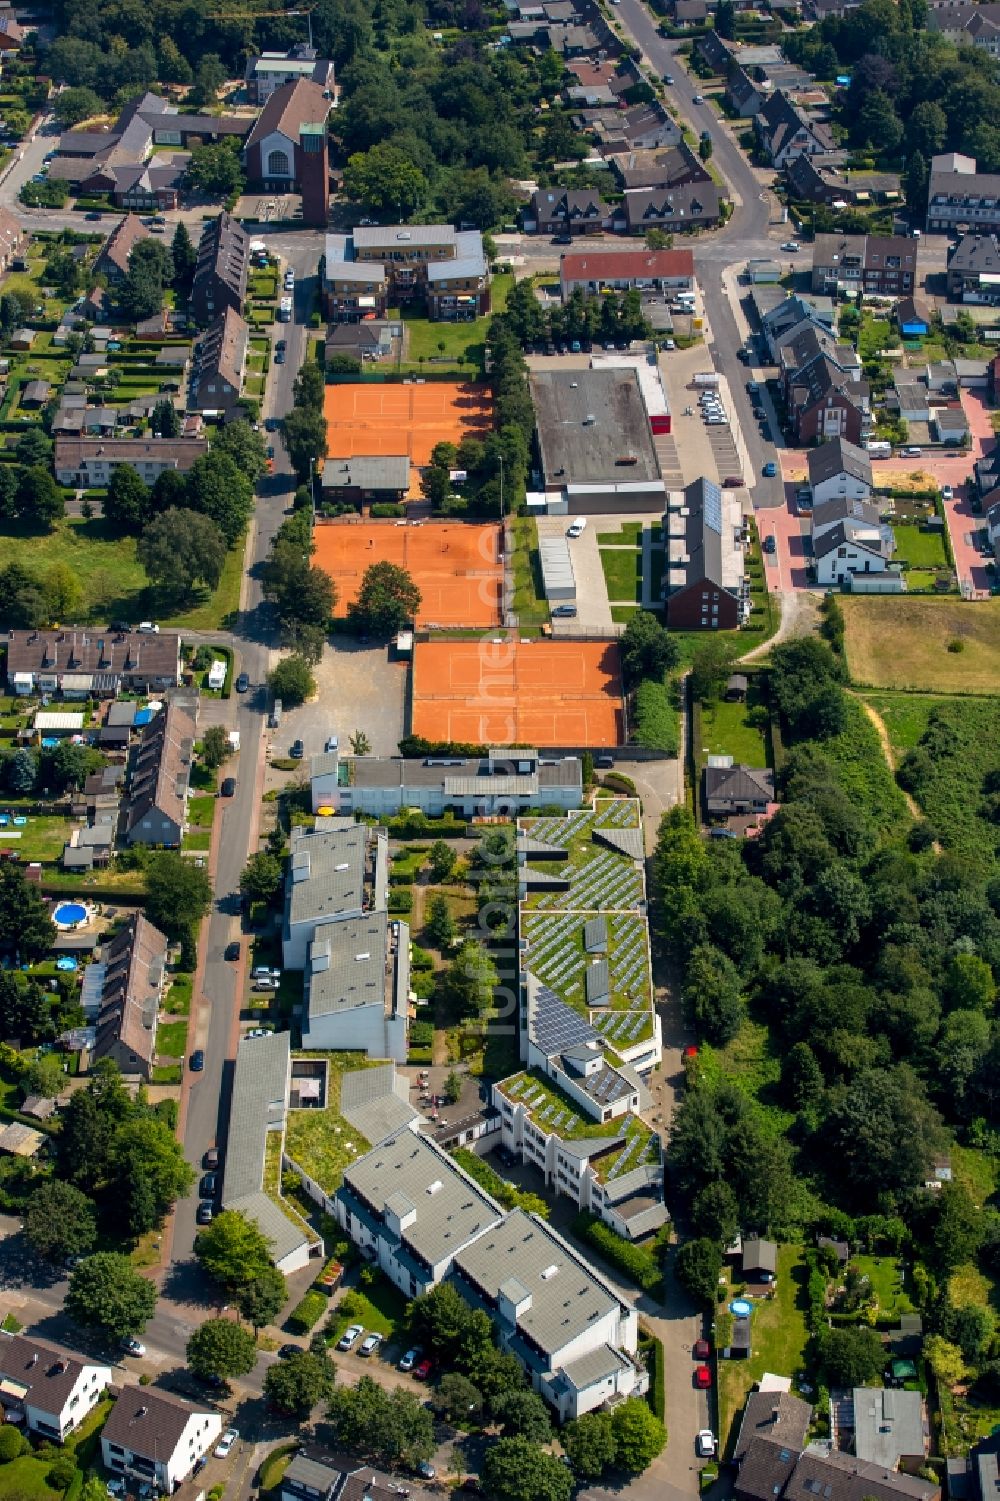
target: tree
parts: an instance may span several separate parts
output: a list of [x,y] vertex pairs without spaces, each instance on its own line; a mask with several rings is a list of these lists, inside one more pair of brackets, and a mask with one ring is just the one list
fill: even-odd
[[617,1444],[610,1412],[595,1411],[584,1414],[581,1418],[569,1422],[563,1430],[561,1437],[562,1445],[577,1478],[582,1481],[597,1480],[614,1464],[617,1456]]
[[386,1467],[403,1463],[412,1465],[428,1458],[434,1449],[434,1431],[432,1415],[413,1393],[401,1388],[387,1392],[367,1375],[353,1387],[339,1387],[332,1394],[328,1415],[338,1444],[368,1455]]
[[20,1084],[22,1099],[35,1095],[52,1101],[63,1092],[66,1080],[60,1055],[53,1053],[46,1053],[36,1058],[28,1067],[21,1078]]
[[152,488],[151,495],[152,512],[158,514],[171,509],[188,509],[188,498],[187,475],[176,470],[166,469],[158,476]]
[[139,534],[149,520],[151,513],[151,492],[131,464],[120,464],[114,469],[103,505],[104,518],[121,531],[131,534]]
[[461,1075],[456,1070],[452,1068],[446,1078],[443,1090],[445,1100],[451,1104],[457,1103],[461,1095],[462,1085]]
[[241,1316],[251,1323],[256,1332],[276,1319],[287,1299],[287,1290],[283,1274],[273,1264],[261,1266],[239,1286],[235,1294],[236,1303]]
[[451,1422],[459,1427],[468,1428],[471,1420],[478,1416],[483,1406],[483,1398],[477,1387],[460,1372],[448,1372],[441,1379],[434,1399],[436,1408]]
[[201,761],[210,770],[217,770],[232,753],[232,745],[225,729],[220,725],[211,725],[204,733],[202,740]]
[[140,1334],[153,1315],[157,1298],[156,1286],[136,1271],[127,1256],[112,1252],[99,1252],[81,1262],[71,1273],[65,1301],[66,1311],[74,1321],[86,1327],[98,1328],[119,1339]]
[[486,949],[475,939],[466,939],[450,965],[438,978],[438,992],[445,1004],[456,1018],[467,1019],[482,1016],[492,1003],[494,991],[499,982],[497,971]]
[[944,979],[944,998],[948,1009],[980,1010],[990,1016],[997,996],[997,988],[991,966],[976,953],[961,951],[954,954],[950,959]]
[[922,213],[926,205],[929,176],[929,168],[925,158],[921,152],[913,151],[908,159],[904,181],[906,202],[911,212]]
[[194,1374],[202,1378],[219,1377],[225,1379],[246,1375],[254,1368],[257,1356],[256,1342],[252,1334],[241,1326],[228,1319],[217,1318],[206,1321],[195,1330],[188,1340],[186,1350],[187,1364]]
[[259,851],[250,856],[240,878],[240,889],[250,901],[270,903],[282,887],[282,866],[279,859],[265,851]]
[[354,631],[382,638],[389,638],[414,621],[421,602],[421,594],[409,573],[398,565],[382,560],[365,569],[357,599],[348,606],[348,619]]
[[173,285],[184,292],[190,287],[197,260],[197,250],[192,241],[186,226],[181,220],[177,225],[171,244],[171,253],[173,265]]
[[795,1108],[799,1110],[808,1110],[818,1105],[823,1096],[825,1085],[824,1076],[813,1051],[807,1042],[796,1042],[782,1061],[782,1084]]
[[217,524],[207,516],[192,510],[173,509],[153,518],[143,530],[137,549],[137,556],[153,582],[179,599],[186,599],[200,586],[210,589],[217,588],[225,564],[226,542]]
[[0,1464],[6,1465],[27,1451],[30,1447],[26,1438],[23,1437],[15,1426],[10,1423],[6,1423],[0,1427]]
[[349,157],[344,170],[344,190],[353,201],[365,204],[379,212],[392,211],[400,221],[408,220],[425,199],[428,189],[427,179],[405,150],[388,140],[372,146],[368,151],[356,153]]
[[256,1225],[238,1212],[227,1210],[217,1215],[209,1227],[199,1232],[195,1240],[195,1253],[207,1273],[226,1291],[238,1293],[241,1287],[273,1266],[269,1244]]
[[867,1325],[831,1329],[824,1334],[822,1346],[822,1359],[825,1383],[831,1386],[854,1387],[873,1385],[878,1380],[885,1362],[885,1352],[877,1332]]
[[18,515],[31,524],[48,529],[65,514],[65,501],[61,490],[47,469],[39,467],[22,470],[17,495]]
[[248,421],[239,420],[225,424],[218,432],[212,446],[214,452],[228,455],[242,474],[254,485],[266,469],[267,463],[265,436],[263,432],[254,430]]
[[503,1437],[493,1442],[485,1451],[480,1476],[483,1492],[494,1501],[569,1501],[572,1489],[572,1478],[567,1468],[553,1455],[540,1448],[528,1439],[520,1437]]
[[706,1185],[695,1198],[692,1208],[692,1217],[699,1235],[723,1247],[732,1243],[739,1229],[739,1204],[730,1184],[723,1179]]
[[707,1238],[685,1241],[676,1252],[675,1271],[678,1280],[693,1299],[700,1304],[714,1304],[722,1263],[722,1257],[718,1242]]
[[96,1212],[93,1204],[85,1194],[71,1184],[54,1178],[42,1183],[33,1193],[24,1210],[24,1229],[27,1240],[36,1254],[52,1262],[63,1262],[68,1256],[85,1256],[93,1249],[97,1236]]
[[724,1045],[737,1035],[745,1015],[745,1004],[738,971],[726,954],[712,944],[702,944],[695,948],[689,958],[686,970],[683,997],[688,1014],[700,1035],[716,1045]]
[[87,746],[69,741],[61,741],[55,747],[43,750],[40,779],[47,788],[59,791],[81,788],[89,774],[104,764],[100,753]]
[[264,1393],[270,1405],[285,1414],[303,1421],[319,1402],[330,1397],[334,1390],[336,1375],[334,1364],[323,1352],[301,1351],[271,1366],[265,1376]]
[[544,1401],[536,1392],[526,1388],[508,1393],[494,1408],[493,1417],[501,1423],[504,1437],[521,1437],[535,1444],[546,1444],[552,1439],[552,1427],[547,1406]]
[[92,89],[78,86],[64,89],[56,96],[53,106],[53,115],[65,129],[69,129],[88,119],[100,114],[104,108],[102,101]]
[[676,665],[680,653],[675,640],[650,611],[637,610],[633,614],[620,641],[620,650],[623,673],[629,685],[633,686],[647,676],[662,680],[664,673]]
[[352,753],[358,757],[363,757],[371,754],[372,747],[370,739],[364,730],[357,730],[349,737]]
[[735,40],[735,7],[731,0],[721,0],[716,10],[715,23],[715,31],[720,37],[730,40]]
[[129,260],[129,267],[120,289],[120,301],[129,318],[136,322],[149,318],[160,311],[163,305],[165,287],[172,282],[173,264],[169,249],[151,238],[137,243],[132,250]]
[[299,655],[293,654],[281,660],[268,676],[268,685],[274,698],[281,699],[284,708],[295,707],[304,702],[316,692],[316,684],[309,663]]
[[454,941],[456,933],[455,925],[446,898],[439,894],[432,898],[425,927],[427,937],[442,953],[450,949]]
[[47,906],[37,888],[29,883],[20,867],[6,861],[0,864],[0,950],[17,953],[24,960],[38,959],[52,948],[56,931]]
[[612,1412],[612,1426],[616,1443],[616,1460],[621,1468],[633,1474],[642,1473],[663,1450],[667,1436],[663,1424],[655,1415],[645,1401],[639,1398],[629,1398]]
[[56,622],[70,621],[79,615],[83,603],[84,595],[78,574],[67,563],[57,562],[47,568],[42,579],[50,619]]
[[15,446],[15,455],[18,463],[26,468],[46,465],[51,458],[53,449],[52,442],[40,427],[29,427],[19,438]]
[[886,155],[891,155],[898,151],[903,139],[904,128],[890,96],[881,89],[875,89],[867,95],[855,120],[854,137],[858,144],[874,147]]
[[929,1158],[942,1144],[940,1120],[927,1103],[918,1080],[904,1064],[891,1070],[871,1069],[860,1072],[850,1085],[836,1098],[827,1116],[825,1140],[831,1168],[860,1195],[876,1196],[884,1191],[903,1192],[922,1183]]
[[[152,433],[156,436],[167,438],[177,437],[180,432],[180,416],[172,401],[168,399],[164,399],[157,402],[150,416],[150,425]],[[180,223],[179,229],[185,227]]]
[[[429,1292],[414,1300],[410,1307],[410,1321],[414,1339],[434,1357],[449,1355],[454,1361],[456,1351],[467,1368],[485,1348],[492,1351],[492,1328],[488,1319],[483,1323],[450,1283],[440,1283]],[[476,1380],[470,1369],[467,1373]]]
[[432,844],[429,853],[429,862],[431,879],[436,883],[442,883],[448,880],[454,870],[457,858],[453,847],[445,841],[439,839]]
[[283,420],[283,433],[285,448],[299,483],[304,483],[309,479],[314,466],[325,456],[327,444],[327,432],[325,418],[321,409],[295,405]]
[[108,1196],[128,1214],[131,1209],[131,1231],[136,1237],[159,1225],[176,1200],[186,1193],[194,1183],[195,1173],[184,1158],[182,1145],[164,1120],[158,1116],[147,1115],[125,1122],[115,1136],[109,1163],[111,1177]]
[[213,896],[211,883],[207,870],[175,852],[158,852],[151,857],[146,868],[147,899],[146,915],[170,937],[179,938],[186,935],[210,910]]
[[693,652],[690,678],[693,697],[705,704],[714,704],[719,698],[732,671],[736,653],[734,646],[723,637],[709,636],[698,643]]
[[220,57],[214,53],[206,53],[201,58],[194,75],[194,83],[189,96],[192,103],[198,106],[216,105],[218,92],[226,81],[228,72]]
[[933,1334],[925,1338],[923,1346],[923,1355],[932,1370],[939,1385],[950,1388],[962,1380],[965,1374],[965,1365],[961,1350],[938,1334]]
[[973,1261],[984,1238],[985,1226],[983,1217],[964,1184],[954,1180],[945,1184],[935,1197],[932,1210],[933,1222],[928,1245],[928,1260],[934,1271],[944,1280],[966,1262]]
[[32,792],[36,783],[38,771],[38,762],[32,751],[26,747],[21,747],[3,763],[5,788],[14,796],[24,796]]
[[922,100],[913,108],[906,125],[906,141],[911,153],[920,153],[926,158],[943,152],[948,132],[948,121],[945,112],[937,102],[932,100]]
[[232,547],[242,536],[253,512],[254,501],[252,485],[227,452],[214,445],[209,453],[196,460],[189,471],[186,490],[188,507],[209,517],[221,531],[227,547]]

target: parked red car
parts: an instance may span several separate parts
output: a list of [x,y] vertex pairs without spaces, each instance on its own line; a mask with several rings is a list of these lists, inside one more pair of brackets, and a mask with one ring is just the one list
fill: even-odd
[[434,1366],[433,1360],[424,1357],[414,1369],[413,1376],[420,1380],[428,1380],[432,1373]]
[[709,1390],[712,1385],[712,1376],[709,1367],[705,1365],[701,1365],[696,1368],[694,1375],[694,1384],[697,1389],[702,1390]]
[[699,1339],[694,1344],[692,1348],[692,1355],[695,1360],[701,1362],[706,1362],[710,1359],[711,1349],[709,1342],[703,1339]]

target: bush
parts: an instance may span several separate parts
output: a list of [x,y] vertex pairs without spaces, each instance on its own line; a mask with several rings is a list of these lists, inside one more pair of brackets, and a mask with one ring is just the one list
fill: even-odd
[[408,914],[412,911],[413,895],[411,891],[404,887],[392,887],[388,895],[388,912],[394,914]]
[[5,1464],[10,1462],[26,1451],[28,1444],[16,1427],[9,1423],[4,1423],[0,1428],[0,1463]]
[[587,1241],[608,1261],[644,1291],[658,1294],[662,1283],[662,1269],[658,1257],[651,1248],[638,1246],[624,1240],[594,1215],[584,1211],[573,1220],[573,1232]]
[[411,1024],[409,1034],[411,1046],[415,1048],[427,1048],[433,1046],[433,1025],[430,1021],[418,1020]]
[[373,519],[401,518],[405,516],[406,512],[405,506],[399,503],[377,502],[371,505],[370,514]]
[[636,795],[636,786],[633,780],[627,776],[616,771],[610,771],[603,778],[603,786],[612,791],[616,791],[628,795]]
[[645,748],[662,751],[669,756],[676,756],[678,747],[678,716],[671,702],[670,692],[665,685],[652,679],[647,679],[639,684],[634,696],[634,741]]
[[408,1064],[412,1066],[430,1066],[433,1062],[433,1051],[431,1047],[410,1047],[407,1059]]
[[328,1309],[328,1303],[326,1297],[319,1290],[309,1289],[287,1318],[287,1327],[292,1332],[302,1334],[308,1333]]

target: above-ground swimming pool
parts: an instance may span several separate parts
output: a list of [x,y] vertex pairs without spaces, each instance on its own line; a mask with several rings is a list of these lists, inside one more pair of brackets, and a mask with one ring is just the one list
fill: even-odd
[[737,1317],[748,1317],[752,1314],[753,1306],[748,1300],[738,1299],[730,1303],[729,1307],[732,1314]]
[[70,956],[64,956],[56,959],[56,966],[57,970],[67,972],[76,971],[78,967],[78,961],[74,958]]
[[58,905],[52,914],[52,919],[57,927],[68,929],[74,928],[87,921],[90,914],[88,909],[84,904],[69,902],[65,902]]

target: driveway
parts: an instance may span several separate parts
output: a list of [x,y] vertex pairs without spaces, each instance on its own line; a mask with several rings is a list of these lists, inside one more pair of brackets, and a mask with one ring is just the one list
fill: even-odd
[[768,590],[772,593],[786,593],[792,590],[810,587],[809,570],[812,555],[809,518],[798,515],[795,503],[796,483],[785,483],[784,506],[757,510],[756,517],[762,547],[767,536],[774,536],[776,543],[776,553],[763,552]]
[[[598,516],[588,516],[586,529],[579,537],[567,539],[576,583],[576,617],[565,623],[576,632],[588,628],[603,632],[611,630],[612,618],[597,541],[597,534],[606,528],[615,530],[622,518],[610,519]],[[539,538],[565,537],[571,518],[566,516],[540,516],[537,521]],[[553,620],[553,633],[558,635],[561,621]]]

